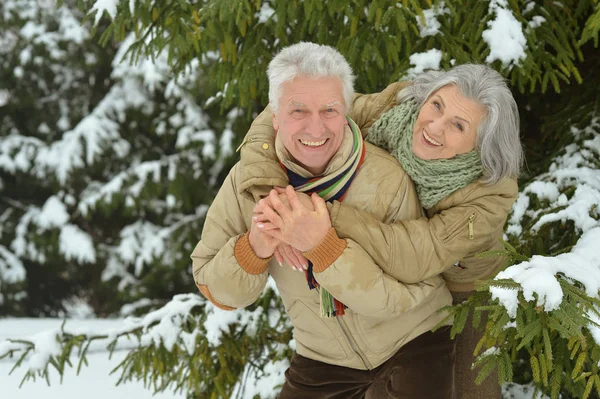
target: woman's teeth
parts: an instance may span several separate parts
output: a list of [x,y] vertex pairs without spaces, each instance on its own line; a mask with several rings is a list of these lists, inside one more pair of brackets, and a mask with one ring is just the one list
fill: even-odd
[[326,139],[319,141],[307,141],[300,139],[300,141],[303,145],[307,146],[314,147],[322,146],[328,140]]
[[423,135],[426,141],[431,144],[437,146],[442,146],[442,144],[438,142],[428,135],[426,131],[424,129],[423,131]]

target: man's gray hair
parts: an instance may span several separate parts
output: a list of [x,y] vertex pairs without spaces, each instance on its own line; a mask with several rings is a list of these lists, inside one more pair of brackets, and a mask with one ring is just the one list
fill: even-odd
[[274,113],[278,113],[279,100],[283,89],[281,85],[299,76],[312,78],[335,77],[340,79],[343,91],[345,112],[348,111],[354,95],[353,83],[354,77],[351,67],[343,56],[333,47],[307,42],[301,42],[282,49],[270,62],[267,71],[269,82],[269,100],[271,108]]
[[502,76],[492,68],[484,65],[465,64],[456,66],[447,71],[431,71],[421,74],[414,80],[412,85],[405,87],[398,95],[398,103],[411,99],[421,107],[431,94],[443,87],[449,85],[455,85],[464,96],[483,106],[487,113],[478,128],[476,148],[479,153],[485,172],[485,182],[491,184],[495,183],[506,177],[518,177],[523,161],[523,152],[519,135],[519,115],[517,105],[511,92]]

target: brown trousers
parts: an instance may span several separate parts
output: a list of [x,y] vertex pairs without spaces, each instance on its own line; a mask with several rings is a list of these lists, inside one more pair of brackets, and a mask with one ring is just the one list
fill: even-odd
[[[455,338],[456,342],[455,381],[455,399],[502,399],[501,387],[498,382],[497,372],[492,372],[479,386],[474,383],[480,369],[471,370],[471,367],[475,360],[473,353],[479,341],[483,335],[483,326],[486,320],[482,318],[480,329],[476,330],[473,326],[472,313],[466,323],[464,330]],[[473,292],[452,292],[454,304],[460,303],[468,299]]]
[[450,337],[450,327],[446,326],[434,332],[424,333],[401,348],[392,358],[373,370],[360,370],[332,365],[306,358],[297,354],[293,357],[290,367],[285,373],[286,379],[280,394],[279,399],[391,399],[453,399],[455,343]]

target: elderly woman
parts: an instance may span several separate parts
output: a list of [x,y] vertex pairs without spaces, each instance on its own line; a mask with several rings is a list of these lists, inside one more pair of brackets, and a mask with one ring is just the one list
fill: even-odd
[[[348,238],[358,229],[363,232],[355,239],[386,273],[403,283],[416,283],[434,275],[442,274],[457,303],[466,299],[474,290],[474,282],[494,275],[502,265],[503,258],[475,257],[481,252],[502,249],[501,239],[506,218],[518,192],[516,181],[522,162],[518,110],[512,94],[499,74],[488,66],[468,64],[457,66],[446,72],[434,71],[422,74],[411,83],[394,83],[379,94],[356,95],[349,115],[360,128],[366,140],[391,152],[413,180],[427,217],[417,220],[399,220],[390,225],[381,223],[368,214],[339,202],[328,205],[332,225],[340,238]],[[471,370],[474,350],[480,335],[469,325],[458,338],[455,371],[456,398],[501,398],[500,389],[495,378],[489,377],[480,387],[474,384],[475,372]],[[257,118],[242,145],[241,162],[278,162],[273,150],[274,136],[269,113],[265,112]],[[278,231],[271,201],[262,200],[257,207],[265,231]],[[300,253],[289,248],[281,248],[280,254],[293,268],[305,267],[307,262]],[[260,141],[261,147],[243,144]],[[309,208],[313,205],[305,198],[303,202]]]

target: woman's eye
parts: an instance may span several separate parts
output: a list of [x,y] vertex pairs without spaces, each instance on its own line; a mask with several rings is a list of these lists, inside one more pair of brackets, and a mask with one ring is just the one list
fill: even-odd
[[455,125],[461,132],[465,130],[464,129],[463,125],[459,123],[455,123]]
[[434,107],[436,107],[438,110],[441,109],[441,104],[439,102],[435,101],[432,102],[432,103]]

